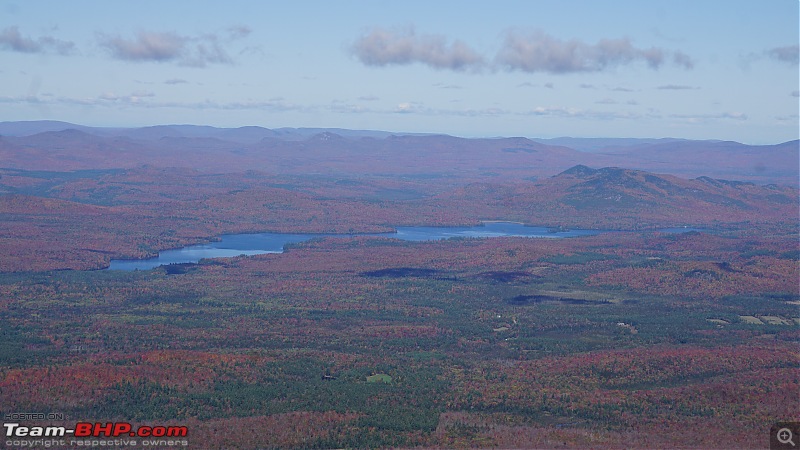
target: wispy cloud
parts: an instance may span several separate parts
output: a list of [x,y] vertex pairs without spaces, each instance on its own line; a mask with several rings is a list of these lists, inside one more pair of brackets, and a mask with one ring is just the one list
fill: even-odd
[[366,106],[358,104],[354,104],[350,102],[342,100],[335,100],[330,103],[329,110],[332,112],[339,113],[354,114],[371,113],[376,111]]
[[580,108],[552,106],[539,106],[531,110],[520,114],[522,115],[548,117],[568,118],[590,120],[616,120],[620,119],[635,120],[641,119],[645,117],[653,117],[650,115],[645,115],[638,113],[627,111],[589,110]]
[[619,103],[615,100],[610,98],[605,98],[594,102],[595,104],[608,105],[615,105]]
[[248,36],[252,33],[252,29],[244,25],[236,25],[227,28],[226,31],[228,35],[230,40],[242,39]]
[[[517,85],[518,89],[520,87],[540,87],[538,86],[540,85],[529,82],[524,82]],[[547,82],[540,86],[547,88],[548,89],[554,89],[555,85],[551,82]]]
[[789,45],[791,46],[778,47],[767,50],[765,53],[768,57],[778,61],[796,65],[800,62],[800,46],[796,45]]
[[796,114],[789,114],[791,115],[780,116],[776,116],[775,119],[778,123],[783,124],[797,124],[799,117],[800,119],[800,115]]
[[460,85],[452,84],[436,83],[432,85],[440,89],[450,89],[457,90],[464,89],[464,87]]
[[399,113],[405,114],[418,112],[422,111],[422,105],[416,102],[404,102],[397,105],[394,112]]
[[495,64],[510,71],[537,72],[545,72],[557,74],[580,72],[598,72],[612,67],[644,61],[651,69],[658,69],[671,55],[673,64],[689,69],[693,67],[692,59],[680,52],[673,52],[655,47],[645,49],[635,48],[628,38],[614,39],[603,39],[594,44],[590,44],[576,40],[564,41],[539,31],[526,35],[515,32],[508,32],[502,47],[495,57]]
[[697,87],[685,85],[667,84],[669,85],[662,85],[657,87],[658,90],[693,90],[700,89]]
[[106,48],[115,58],[132,61],[154,61],[161,62],[184,59],[188,38],[169,32],[139,32],[135,39],[125,39],[118,36],[98,35],[98,40],[101,46]]
[[0,31],[0,49],[24,53],[52,53],[64,55],[70,54],[74,52],[75,46],[73,42],[60,40],[50,36],[42,36],[35,39],[23,36],[20,32],[17,26],[11,26]]
[[448,116],[471,117],[479,117],[509,115],[515,114],[513,112],[499,108],[467,108],[455,109],[435,108],[429,107],[420,102],[405,102],[397,105],[392,112],[404,114],[412,114],[432,116]]
[[96,101],[103,102],[118,103],[123,104],[127,103],[132,104],[137,104],[148,98],[156,97],[154,93],[149,91],[139,91],[124,95],[120,95],[112,92],[106,92],[97,97]]
[[680,119],[690,123],[704,123],[715,120],[729,120],[744,121],[748,120],[748,116],[746,114],[739,112],[721,112],[723,113],[709,114],[673,114],[669,116],[671,118]]
[[241,26],[228,28],[222,35],[215,33],[210,33],[197,36],[185,36],[170,32],[139,31],[134,38],[124,38],[117,35],[98,33],[97,38],[99,44],[111,53],[113,57],[118,59],[137,62],[174,62],[184,66],[197,67],[204,67],[210,64],[232,64],[234,59],[229,55],[227,47],[234,41],[246,37],[250,32],[249,28]]
[[682,67],[686,69],[690,69],[694,68],[695,61],[688,55],[680,51],[676,51],[672,53],[673,64],[676,66]]
[[82,106],[127,108],[131,107],[144,108],[169,108],[199,110],[256,110],[274,112],[301,111],[309,112],[320,108],[316,106],[307,106],[295,104],[280,98],[273,98],[265,100],[252,100],[221,102],[210,100],[191,102],[161,101],[155,100],[155,94],[147,91],[140,91],[127,94],[118,94],[111,92],[106,92],[96,96],[79,98],[62,96],[58,97],[45,95],[37,96],[33,95],[21,96],[0,96],[0,104],[25,105],[78,105]]
[[120,109],[179,109],[201,111],[253,111],[280,114],[284,113],[317,114],[324,112],[340,114],[414,115],[418,116],[463,117],[523,117],[562,118],[590,121],[627,120],[632,121],[663,119],[689,124],[705,124],[720,121],[747,121],[749,116],[740,112],[725,112],[709,114],[681,114],[663,115],[656,110],[640,111],[634,109],[618,110],[618,105],[637,105],[633,102],[623,103],[613,99],[597,100],[596,105],[610,105],[614,109],[587,109],[562,105],[539,106],[526,110],[519,110],[490,107],[438,108],[419,101],[407,101],[393,105],[367,106],[347,101],[333,101],[327,104],[297,104],[280,97],[265,99],[251,99],[236,101],[217,101],[208,99],[188,102],[160,100],[152,91],[138,91],[123,94],[108,92],[91,97],[76,98],[43,94],[37,95],[0,96],[0,104],[44,108],[57,105],[73,105],[97,108]]
[[459,71],[479,71],[486,65],[483,57],[463,42],[457,40],[449,44],[444,36],[436,35],[417,35],[414,29],[394,30],[376,28],[356,40],[351,47],[351,51],[363,64],[371,66],[406,65],[420,63],[436,69],[445,69]]
[[529,111],[515,111],[492,107],[484,108],[436,108],[417,101],[409,101],[383,108],[373,108],[341,101],[334,101],[328,104],[308,105],[296,104],[281,98],[273,98],[265,100],[254,100],[221,102],[210,100],[191,102],[159,101],[153,93],[144,91],[127,94],[119,94],[108,92],[92,97],[77,98],[73,97],[41,96],[0,96],[0,104],[33,106],[39,108],[57,105],[68,105],[101,108],[127,109],[131,108],[154,109],[183,109],[203,111],[257,111],[275,113],[295,112],[316,114],[325,111],[343,114],[389,114],[435,116],[468,117],[538,116],[563,117],[592,120],[635,119],[641,116],[630,113],[586,110],[564,107],[538,107]]

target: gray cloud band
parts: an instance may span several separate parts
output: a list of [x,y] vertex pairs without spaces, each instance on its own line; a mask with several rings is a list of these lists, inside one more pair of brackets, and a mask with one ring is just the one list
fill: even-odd
[[368,34],[357,40],[352,47],[352,51],[362,63],[372,66],[400,65],[419,62],[437,69],[446,69],[459,71],[474,70],[480,70],[485,64],[484,58],[460,40],[448,45],[444,37],[436,35],[417,35],[413,29],[398,32],[381,29],[374,29]]
[[[215,34],[207,34],[195,37],[183,36],[168,32],[139,32],[134,39],[127,39],[117,36],[98,34],[97,38],[100,45],[109,51],[114,58],[132,61],[176,62],[181,65],[193,67],[204,67],[209,64],[231,64],[233,61],[224,47],[223,39]],[[238,27],[230,36],[227,41],[245,36]]]
[[23,36],[17,26],[11,26],[0,31],[0,48],[16,52],[27,53],[54,53],[64,55],[71,54],[75,48],[74,42],[60,40],[50,36],[42,36],[35,39]]
[[[138,32],[134,38],[128,38],[96,32],[96,40],[101,47],[108,51],[111,56],[117,59],[138,62],[173,62],[183,66],[204,67],[210,64],[232,64],[233,60],[226,49],[234,41],[245,38],[251,33],[250,27],[242,26],[232,26],[218,33],[208,33],[196,36],[184,36],[170,32]],[[0,30],[0,50],[22,53],[56,54],[65,55],[75,53],[75,44],[70,41],[59,40],[51,36],[43,36],[36,38],[24,36],[16,25]]]
[[436,69],[446,69],[460,71],[480,71],[486,69],[504,69],[510,71],[561,73],[602,71],[610,67],[644,61],[652,70],[668,63],[691,70],[693,62],[687,54],[654,47],[646,49],[635,48],[629,39],[602,39],[594,45],[575,40],[564,41],[541,32],[524,35],[514,32],[507,33],[503,44],[490,65],[487,59],[461,41],[455,41],[449,45],[444,37],[437,35],[417,35],[413,29],[401,30],[389,30],[377,28],[353,42],[351,51],[363,64],[374,66],[401,65],[421,63]]
[[766,55],[778,61],[796,65],[800,62],[800,46],[796,45],[791,46],[779,47],[766,51]]

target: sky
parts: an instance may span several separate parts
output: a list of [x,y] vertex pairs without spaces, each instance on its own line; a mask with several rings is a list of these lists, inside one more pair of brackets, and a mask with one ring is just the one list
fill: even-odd
[[798,1],[627,0],[417,1],[174,1],[0,0],[0,121],[57,120],[92,126],[134,127],[164,124],[282,127],[321,127],[449,134],[466,137],[665,137],[732,140],[752,144],[774,144],[798,138]]

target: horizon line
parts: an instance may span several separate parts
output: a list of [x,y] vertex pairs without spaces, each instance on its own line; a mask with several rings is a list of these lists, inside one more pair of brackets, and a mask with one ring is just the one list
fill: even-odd
[[[186,127],[209,128],[221,130],[234,130],[244,128],[259,128],[267,130],[323,130],[338,130],[358,132],[384,133],[390,135],[444,136],[465,139],[505,139],[522,138],[532,140],[545,140],[550,141],[567,139],[586,140],[662,140],[704,142],[731,142],[751,146],[765,146],[780,145],[800,141],[800,137],[786,141],[782,141],[767,143],[750,143],[730,139],[712,138],[690,138],[671,136],[651,136],[645,137],[623,136],[582,136],[576,135],[568,136],[564,135],[549,137],[529,135],[509,135],[487,134],[483,135],[453,134],[441,132],[411,131],[396,131],[381,129],[311,126],[290,126],[270,127],[250,124],[233,127],[191,123],[165,123],[146,125],[88,125],[60,120],[50,119],[41,119],[37,120],[2,120],[0,124],[20,124],[55,123],[82,128],[113,130],[131,130],[161,127]],[[75,128],[65,128],[61,130],[54,130],[38,131],[31,134],[15,135],[7,135],[20,137],[29,136],[45,132],[57,132]]]

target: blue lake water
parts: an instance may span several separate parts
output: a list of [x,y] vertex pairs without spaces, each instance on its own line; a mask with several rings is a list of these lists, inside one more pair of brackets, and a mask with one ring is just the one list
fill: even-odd
[[587,230],[579,230],[559,231],[544,227],[531,227],[509,222],[485,222],[481,225],[470,227],[398,227],[395,233],[334,235],[330,234],[291,234],[269,233],[226,235],[221,236],[219,241],[206,244],[193,245],[178,249],[161,251],[158,257],[138,260],[111,260],[109,270],[148,270],[161,265],[180,263],[195,263],[204,258],[233,257],[243,255],[255,255],[269,253],[282,253],[286,244],[302,242],[315,238],[336,238],[360,236],[384,237],[416,242],[460,238],[524,237],[535,238],[562,238],[595,235],[601,231]]
[[697,228],[685,226],[683,227],[678,227],[659,229],[658,232],[669,233],[678,233],[699,232],[706,232],[709,230],[702,228]]

